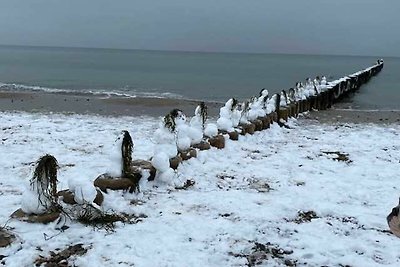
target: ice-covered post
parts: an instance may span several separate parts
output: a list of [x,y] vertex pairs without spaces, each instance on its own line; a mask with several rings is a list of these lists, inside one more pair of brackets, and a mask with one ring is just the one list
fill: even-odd
[[[206,150],[210,149],[210,144],[205,141],[204,139],[204,135],[209,134],[210,134],[210,126],[205,124],[208,118],[208,109],[205,103],[201,102],[196,108],[195,110],[195,114],[194,115],[190,121],[190,130],[192,138],[192,147],[201,150]],[[214,135],[216,134],[212,134],[210,135]]]
[[287,95],[285,90],[282,90],[282,91],[279,98],[280,99],[279,104],[278,118],[280,119],[284,119],[282,120],[287,121],[289,116],[288,101]]
[[298,104],[298,113],[302,113],[306,111],[307,109],[307,100],[304,87],[302,83],[301,82],[297,82],[295,88],[295,97]]
[[121,165],[122,168],[121,173],[122,178],[126,178],[130,179],[133,183],[134,187],[129,190],[132,192],[132,190],[137,190],[139,185],[139,182],[142,176],[140,171],[136,169],[134,170],[132,167],[132,159],[133,147],[134,145],[131,136],[128,131],[124,130],[121,134],[122,141],[120,144],[120,151],[122,160]]
[[327,108],[327,95],[328,97],[327,90],[327,82],[325,76],[321,76],[323,77],[319,80],[318,88],[319,86],[320,100],[320,104],[319,109],[322,110],[326,110]]
[[281,109],[280,105],[281,99],[281,94],[275,94],[274,93],[273,98],[275,101],[275,111],[277,115],[276,120],[277,118],[277,122],[279,122],[281,118],[280,113],[280,109]]
[[298,102],[296,101],[295,92],[294,88],[290,88],[287,95],[289,103],[290,110],[290,114],[288,114],[292,117],[297,117],[298,115]]
[[249,108],[247,116],[249,122],[255,125],[255,131],[259,131],[263,130],[263,122],[260,117],[263,117],[265,113],[262,107],[261,99],[258,97],[252,97],[249,102]]
[[236,130],[238,126],[240,121],[241,115],[240,111],[238,109],[238,102],[235,98],[231,98],[226,102],[224,106],[220,108],[219,117],[217,121],[217,125],[218,129],[221,134],[228,134],[230,139],[233,140],[238,140],[238,134]]
[[155,171],[150,162],[149,161],[139,160],[133,161],[132,157],[134,144],[130,134],[127,130],[121,132],[116,140],[112,150],[109,155],[110,156],[110,160],[107,172],[101,175],[94,180],[94,185],[102,190],[102,191],[107,192],[107,190],[129,190],[129,192],[139,191],[139,182],[143,175],[144,171],[149,171],[148,180],[154,179]]
[[259,119],[262,121],[263,125],[263,129],[268,129],[270,126],[271,122],[269,114],[270,112],[268,106],[268,99],[269,93],[267,89],[264,88],[260,91],[258,100],[261,110],[259,115]]
[[250,105],[250,101],[246,100],[242,103],[241,104],[241,113],[239,126],[240,126],[242,130],[241,133],[242,135],[249,134],[254,134],[255,130],[255,125],[251,122],[249,120]]
[[278,94],[274,94],[268,99],[267,104],[267,112],[266,110],[267,115],[269,118],[270,123],[277,122],[278,120],[278,113],[279,109],[280,95]]
[[[192,147],[201,150],[207,150],[211,148],[210,142],[211,144],[216,137],[216,139],[220,138],[218,134],[218,128],[216,124],[212,123],[206,123],[208,118],[208,109],[205,103],[201,102],[195,109],[195,115],[190,121],[190,126],[192,134],[193,139],[192,143]],[[197,134],[195,133],[199,133],[201,138],[197,141],[196,138]]]
[[322,109],[323,95],[321,89],[321,80],[319,76],[315,76],[317,77],[313,80],[313,84],[315,96],[315,107],[313,107],[317,110],[321,110]]

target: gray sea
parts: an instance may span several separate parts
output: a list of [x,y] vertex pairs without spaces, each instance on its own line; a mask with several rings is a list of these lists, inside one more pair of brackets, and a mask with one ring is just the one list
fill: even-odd
[[[213,53],[179,52],[107,49],[71,48],[0,46],[0,91],[28,91],[76,94],[91,94],[107,96],[173,98],[213,101],[225,101],[231,97],[245,99],[257,94],[263,88],[267,88],[272,93],[293,87],[295,82],[319,75],[325,75],[329,81],[373,65],[379,57],[349,56],[302,55],[265,54]],[[383,71],[360,90],[348,103],[351,108],[358,109],[400,110],[400,58],[384,58],[385,64]]]

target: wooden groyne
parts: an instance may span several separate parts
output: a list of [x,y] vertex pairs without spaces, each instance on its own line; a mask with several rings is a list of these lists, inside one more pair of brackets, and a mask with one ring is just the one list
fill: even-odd
[[379,73],[382,69],[384,64],[383,60],[378,60],[376,64],[370,67],[339,79],[328,83],[326,89],[313,96],[309,97],[304,100],[300,100],[290,104],[290,107],[285,107],[277,106],[278,115],[277,122],[282,117],[285,121],[289,117],[296,117],[300,114],[308,111],[317,110],[325,110],[331,108],[333,104],[338,102],[359,90],[362,85],[368,82],[371,78]]
[[[138,184],[140,179],[151,181],[159,179],[164,179],[184,161],[194,157],[202,150],[207,150],[213,147],[220,149],[225,148],[225,139],[238,140],[240,135],[250,134],[268,129],[272,123],[277,123],[281,126],[286,126],[285,122],[291,117],[296,117],[305,112],[329,109],[335,104],[356,91],[382,70],[384,64],[383,60],[378,60],[376,64],[367,68],[334,81],[328,82],[318,78],[312,84],[308,78],[308,89],[304,87],[299,82],[296,88],[291,88],[288,93],[284,90],[279,94],[275,94],[269,98],[267,91],[263,89],[258,97],[239,105],[235,99],[230,99],[221,110],[220,118],[224,117],[220,124],[228,122],[232,126],[219,128],[214,124],[206,124],[207,114],[207,107],[202,103],[197,107],[190,126],[186,121],[186,117],[181,110],[175,109],[165,116],[163,127],[158,134],[167,142],[162,144],[164,148],[168,148],[172,153],[157,152],[150,160],[136,160],[132,159],[133,143],[129,132],[123,131],[121,147],[121,172],[118,178],[104,174],[95,179],[90,195],[92,199],[79,198],[74,192],[79,192],[69,189],[58,192],[56,187],[58,162],[52,155],[46,155],[39,160],[37,168],[31,181],[32,193],[38,195],[38,201],[41,211],[36,214],[25,207],[23,212],[20,208],[11,217],[25,221],[45,223],[56,220],[64,210],[61,205],[81,205],[85,208],[95,206],[96,210],[103,203],[103,196],[100,190],[106,193],[110,190],[123,190],[132,192],[139,190]],[[249,115],[253,110],[253,116]],[[254,113],[257,108],[258,113]],[[186,184],[194,184],[190,182]]]
[[[382,69],[384,64],[383,60],[379,60],[372,66],[334,81],[329,82],[319,88],[315,88],[316,93],[305,98],[301,99],[297,99],[288,97],[282,106],[281,97],[287,93],[273,95],[270,99],[275,99],[275,110],[265,115],[247,123],[241,123],[231,131],[218,129],[218,134],[211,136],[207,135],[204,131],[204,123],[206,119],[202,116],[203,124],[203,140],[199,143],[190,146],[190,148],[183,150],[178,149],[176,155],[170,158],[170,168],[176,170],[182,162],[189,159],[197,156],[199,150],[207,150],[213,147],[220,149],[224,148],[226,139],[234,140],[239,140],[239,135],[252,134],[257,131],[267,130],[271,124],[277,123],[281,126],[285,126],[285,122],[291,117],[298,117],[300,114],[311,111],[325,110],[330,108],[336,103],[360,89],[361,86],[369,81],[374,76],[378,74]],[[151,170],[150,175],[146,178],[150,181],[156,180],[157,170],[153,167],[150,159],[149,161],[142,161],[142,167],[136,163],[134,170],[135,174],[133,176],[137,177],[141,176],[140,172],[144,169]],[[126,188],[122,185],[108,185],[114,182],[108,179],[103,181],[98,178],[95,182],[95,185],[104,191],[108,189],[127,189],[131,188],[131,184]],[[168,124],[173,126],[170,131],[176,134],[176,127],[174,119],[181,111],[176,109],[167,115],[164,120],[168,120]],[[204,114],[204,102],[198,107],[202,106]]]

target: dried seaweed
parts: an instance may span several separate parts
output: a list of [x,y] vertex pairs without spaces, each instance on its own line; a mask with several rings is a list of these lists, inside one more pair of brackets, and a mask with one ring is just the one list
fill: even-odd
[[320,94],[319,93],[317,86],[317,84],[313,82],[313,87],[315,96],[316,95]]
[[[263,97],[262,102],[264,110],[266,107],[266,106],[268,99],[268,93],[267,95]],[[263,96],[263,92],[268,90],[264,88],[262,89],[261,90],[259,94],[259,97],[262,97]]]
[[292,221],[298,224],[309,222],[310,222],[314,219],[315,219],[319,218],[315,211],[309,210],[311,211],[299,211],[296,218]]
[[232,102],[231,111],[233,111],[237,108],[238,104],[238,100],[234,98],[232,98]]
[[164,126],[172,132],[175,132],[176,128],[175,118],[177,117],[182,110],[178,109],[172,109],[164,118]]
[[254,266],[263,264],[264,261],[274,260],[275,262],[279,262],[279,265],[290,266],[297,266],[297,261],[289,258],[289,255],[293,254],[293,250],[286,250],[279,247],[278,245],[272,244],[269,242],[265,244],[253,241],[255,245],[251,249],[251,253],[242,254],[230,253],[231,256],[237,257],[246,258],[247,262],[246,266]]
[[348,163],[352,163],[352,160],[349,159],[349,154],[340,152],[338,151],[322,151],[322,153],[329,155],[335,155],[338,157],[333,158],[333,160],[340,161]]
[[200,108],[200,115],[202,123],[202,127],[204,131],[206,120],[207,122],[208,116],[208,108],[205,104],[204,102],[201,102],[199,106]]
[[123,132],[122,130],[123,135],[123,139],[121,147],[122,159],[122,175],[124,176],[129,173],[131,172],[131,165],[132,159],[133,147],[134,145],[131,137],[128,131],[124,130]]
[[[32,178],[30,181],[30,184],[33,190],[36,190],[38,194],[40,204],[44,206],[49,209],[57,206],[57,201],[58,197],[57,192],[57,177],[58,163],[54,156],[47,154],[39,159]],[[43,199],[42,196],[51,203],[51,207],[46,207],[47,205]]]
[[96,229],[103,229],[109,232],[113,232],[115,228],[115,222],[119,222],[131,224],[135,224],[142,221],[142,219],[147,217],[146,215],[142,214],[137,215],[124,213],[119,214],[113,213],[107,213],[100,210],[96,208],[91,205],[84,205],[80,213],[77,218],[77,221],[87,226],[91,226]]
[[132,167],[132,156],[134,144],[132,139],[131,136],[128,131],[124,130],[123,132],[122,130],[123,138],[121,146],[122,166],[122,177],[130,179],[133,183],[135,185],[131,188],[130,188],[129,192],[138,192],[139,190],[139,182],[142,176],[140,173],[134,171]]
[[178,190],[185,190],[195,185],[195,181],[191,179],[187,179],[183,185],[181,186],[176,186],[175,189]]
[[83,244],[77,244],[75,245],[69,246],[69,247],[57,253],[53,252],[50,252],[50,256],[48,257],[38,256],[40,257],[35,260],[35,266],[55,267],[58,266],[64,267],[70,266],[68,260],[70,257],[75,256],[80,256],[85,255],[88,249],[83,247]]
[[287,94],[285,90],[281,90],[283,91],[281,92],[284,98],[285,103],[288,104],[288,98]]
[[280,94],[275,94],[271,97],[275,100],[275,110],[277,113],[280,109],[280,98],[281,98]]
[[290,88],[288,92],[288,96],[289,100],[291,103],[295,102],[295,90],[292,88]]

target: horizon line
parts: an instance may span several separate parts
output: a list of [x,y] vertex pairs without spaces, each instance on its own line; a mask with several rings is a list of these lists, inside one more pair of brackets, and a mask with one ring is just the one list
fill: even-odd
[[400,56],[386,56],[368,55],[346,54],[318,54],[320,53],[312,54],[301,53],[273,52],[249,52],[227,51],[210,51],[188,50],[184,50],[164,49],[166,50],[158,49],[151,49],[129,48],[116,48],[98,47],[64,46],[38,45],[26,45],[4,44],[0,44],[0,47],[21,48],[31,48],[42,49],[40,48],[58,49],[95,50],[111,50],[134,51],[159,52],[175,52],[186,53],[223,54],[235,54],[272,55],[294,55],[317,56],[336,56],[359,57],[373,57],[380,58],[384,57],[389,58],[399,58]]

